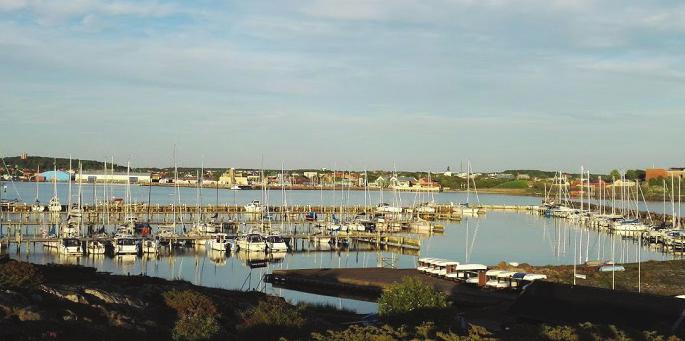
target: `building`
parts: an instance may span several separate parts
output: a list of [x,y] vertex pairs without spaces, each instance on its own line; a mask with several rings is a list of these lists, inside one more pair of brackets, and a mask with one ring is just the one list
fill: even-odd
[[679,167],[674,168],[665,169],[661,168],[653,168],[645,170],[645,179],[648,181],[653,179],[674,177],[679,178],[685,178],[685,168]]
[[419,187],[423,189],[438,190],[440,186],[436,181],[430,180],[426,178],[422,178],[418,180],[418,187]]
[[382,176],[377,177],[374,181],[369,183],[369,187],[383,188],[387,186],[388,182],[388,180]]
[[47,171],[40,174],[44,179],[44,181],[49,182],[55,181],[55,177],[57,182],[65,182],[69,181],[70,177],[70,174],[66,172],[62,171]]
[[78,172],[74,177],[74,182],[95,183],[100,183],[104,182],[113,183],[151,183],[151,177],[149,173],[121,173],[107,174],[85,173],[80,174]]
[[517,174],[516,176],[516,180],[529,180],[531,179],[530,175],[526,174]]
[[395,176],[394,176],[390,178],[390,184],[391,188],[400,189],[404,189],[409,188],[416,184],[417,180],[413,177]]
[[634,187],[636,186],[636,182],[631,180],[622,180],[618,179],[620,180],[616,180],[610,185],[606,187]]
[[230,168],[220,176],[219,180],[219,184],[228,185],[233,185],[236,183],[235,174],[235,170],[234,168]]

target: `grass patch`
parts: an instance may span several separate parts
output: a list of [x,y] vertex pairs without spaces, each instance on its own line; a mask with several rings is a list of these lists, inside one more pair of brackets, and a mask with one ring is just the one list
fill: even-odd
[[497,185],[493,188],[508,189],[527,189],[529,188],[528,181],[524,180],[512,180]]

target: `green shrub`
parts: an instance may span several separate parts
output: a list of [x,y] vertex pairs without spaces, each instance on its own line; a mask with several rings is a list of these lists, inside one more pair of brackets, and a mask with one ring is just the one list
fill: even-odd
[[300,315],[299,311],[279,297],[267,297],[258,303],[258,305],[246,313],[243,317],[243,326],[248,327],[260,325],[291,327],[299,328],[303,326],[306,320]]
[[283,298],[267,296],[254,307],[242,315],[243,321],[238,328],[240,339],[251,339],[260,340],[277,339],[280,337],[291,339],[297,339],[301,336],[306,335],[306,331],[303,330],[306,322],[300,311],[283,300]]
[[19,289],[24,288],[30,289],[42,284],[44,280],[42,275],[35,266],[29,263],[15,261],[11,260],[4,263],[0,264],[0,287],[5,288]]
[[202,294],[192,290],[185,290],[181,291],[175,290],[164,292],[163,296],[166,304],[177,312],[179,318],[176,322],[173,330],[172,335],[175,340],[205,340],[210,339],[218,334],[220,329],[217,319],[218,312],[216,307],[210,298]]
[[440,292],[436,292],[433,288],[416,278],[412,277],[405,277],[401,283],[394,285],[384,292],[379,299],[379,313],[383,316],[397,315],[411,313],[419,310],[430,309],[440,309],[448,307],[447,299],[445,294]]
[[412,329],[406,326],[394,327],[387,325],[381,327],[353,325],[344,330],[336,331],[327,330],[326,334],[312,333],[311,338],[317,341],[329,340],[334,341],[362,341],[370,340],[374,341],[397,340],[430,340],[453,341],[492,341],[496,340],[485,328],[470,324],[468,334],[463,336],[458,335],[449,330],[441,329],[431,322],[425,322]]
[[405,340],[410,338],[410,336],[403,327],[396,329],[386,325],[382,327],[353,325],[346,329],[339,331],[334,331],[328,330],[324,336],[324,334],[314,333],[311,336],[312,340],[319,341],[382,341]]
[[544,325],[541,333],[543,338],[547,340],[556,341],[574,341],[579,339],[577,334],[575,328],[568,326],[550,326]]

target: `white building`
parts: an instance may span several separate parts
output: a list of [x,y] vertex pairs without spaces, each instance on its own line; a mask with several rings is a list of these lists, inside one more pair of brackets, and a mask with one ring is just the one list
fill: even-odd
[[124,183],[128,182],[133,183],[151,183],[151,177],[149,173],[129,173],[131,174],[124,173],[104,174],[90,173],[86,173],[80,174],[76,173],[74,179],[75,182],[92,183],[100,183],[104,182],[113,183]]

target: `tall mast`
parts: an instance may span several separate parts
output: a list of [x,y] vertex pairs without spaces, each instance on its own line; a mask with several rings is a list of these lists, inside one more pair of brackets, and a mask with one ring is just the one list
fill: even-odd
[[80,159],[79,161],[79,170],[78,191],[78,208],[79,216],[78,218],[79,234],[81,233],[82,217],[83,214],[82,209],[82,203],[81,199],[82,193],[82,164]]
[[105,159],[103,166],[103,193],[102,212],[103,210],[102,220],[103,226],[105,225],[105,221],[107,214],[107,160]]
[[671,216],[672,220],[672,226],[675,227],[676,227],[675,215],[675,197],[674,178],[672,174],[671,176],[671,202],[672,212]]
[[69,163],[68,182],[68,210],[69,212],[72,208],[72,192],[71,183],[72,163],[72,158],[70,154],[69,159]]
[[680,218],[682,217],[681,214],[681,206],[683,205],[680,205],[680,189],[682,188],[681,183],[682,177],[679,176],[678,179],[678,227],[680,227]]
[[176,194],[176,199],[177,203],[173,206],[173,223],[174,233],[176,233],[176,222],[177,218],[176,213],[176,205],[180,206],[180,193],[178,185],[178,174],[176,156],[176,146],[175,143],[173,149],[174,171],[174,186]]
[[584,168],[581,164],[580,182],[580,186],[581,186],[580,190],[581,190],[580,204],[580,208],[581,212],[583,211],[584,207],[584,195],[585,197],[584,188]]
[[196,170],[196,179],[197,183],[196,190],[196,209],[197,207],[196,216],[196,223],[200,224],[200,217],[199,213],[200,209],[200,184],[199,186],[200,180],[199,170]]
[[467,160],[467,199],[467,207],[470,201],[470,160]]
[[36,186],[36,196],[35,201],[38,202],[39,188],[38,184],[38,180],[37,175],[40,174],[40,165],[38,165],[37,170],[37,171],[36,175],[34,175]]

